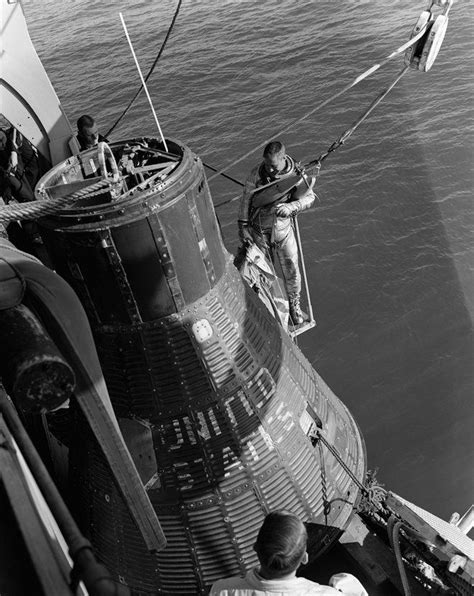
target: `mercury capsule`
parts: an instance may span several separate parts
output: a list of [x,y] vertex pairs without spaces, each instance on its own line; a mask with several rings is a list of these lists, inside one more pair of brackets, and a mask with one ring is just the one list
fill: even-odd
[[170,138],[165,146],[155,138],[138,138],[111,144],[111,153],[90,149],[59,164],[41,179],[36,189],[38,200],[69,196],[71,200],[55,215],[42,218],[39,223],[43,240],[56,270],[74,287],[88,315],[110,396],[123,434],[144,485],[167,538],[167,547],[159,553],[148,552],[104,466],[100,451],[78,418],[69,434],[70,476],[82,527],[109,570],[136,594],[205,594],[216,579],[246,571],[257,563],[252,544],[267,511],[283,508],[298,514],[308,525],[312,558],[329,547],[349,523],[365,473],[365,449],[357,423],[258,297],[257,293],[244,282],[225,248],[201,160],[185,145]]

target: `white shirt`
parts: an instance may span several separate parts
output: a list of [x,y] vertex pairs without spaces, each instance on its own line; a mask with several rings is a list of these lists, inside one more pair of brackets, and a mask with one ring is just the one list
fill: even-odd
[[331,582],[335,587],[321,585],[301,577],[295,577],[288,579],[265,579],[258,574],[258,568],[254,568],[243,577],[238,576],[219,580],[212,586],[209,596],[311,596],[315,595],[322,596],[341,596],[341,593],[351,596],[369,596],[357,578],[349,574],[338,574],[331,578]]

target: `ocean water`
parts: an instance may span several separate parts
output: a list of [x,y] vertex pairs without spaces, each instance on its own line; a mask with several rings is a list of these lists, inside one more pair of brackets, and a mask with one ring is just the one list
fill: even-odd
[[[310,292],[318,326],[299,338],[299,345],[320,374],[354,414],[366,439],[369,466],[386,488],[447,519],[454,510],[463,513],[474,500],[473,441],[474,412],[473,397],[474,226],[473,191],[474,100],[474,8],[471,0],[456,0],[451,10],[447,34],[433,68],[427,73],[410,70],[348,141],[325,161],[317,185],[318,202],[300,220]],[[184,0],[171,38],[149,82],[149,90],[165,135],[185,142],[209,164],[242,181],[262,151],[238,159],[278,133],[294,157],[305,162],[317,157],[348,128],[402,69],[403,57],[394,59],[368,79],[333,101],[328,101],[357,76],[405,42],[427,2],[364,0],[219,0]],[[143,72],[147,72],[160,48],[177,5],[177,0],[145,1],[28,0],[23,3],[32,37],[71,123],[84,113],[94,114],[104,132],[114,123],[140,83],[117,13],[122,11]],[[235,250],[238,186],[220,177],[210,181],[215,203],[227,202],[217,210],[228,249]],[[158,132],[143,94],[110,139]]]

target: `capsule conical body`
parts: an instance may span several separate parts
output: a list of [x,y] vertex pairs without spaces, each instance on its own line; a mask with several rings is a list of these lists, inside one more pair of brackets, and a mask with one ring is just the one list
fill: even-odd
[[[131,522],[94,443],[85,430],[80,444],[71,449],[71,464],[86,530],[107,567],[138,594],[203,594],[217,578],[246,571],[257,562],[253,546],[259,526],[268,510],[289,509],[309,523],[311,553],[317,555],[336,539],[349,520],[365,473],[364,443],[354,419],[248,285],[241,278],[223,244],[201,161],[185,146],[170,139],[168,150],[179,158],[163,179],[113,200],[102,194],[86,205],[80,202],[42,221],[42,233],[57,271],[73,285],[89,316],[106,382],[124,436],[167,538],[167,548],[160,553],[148,554],[136,529]],[[41,180],[44,188],[72,181],[72,176],[80,176],[80,167],[73,170],[70,159]],[[318,429],[341,457],[333,455],[317,438]],[[111,147],[120,156],[120,143]],[[138,180],[127,180],[130,189]]]

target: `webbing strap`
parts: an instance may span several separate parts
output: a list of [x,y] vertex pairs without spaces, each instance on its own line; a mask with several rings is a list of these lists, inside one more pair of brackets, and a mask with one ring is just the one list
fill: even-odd
[[273,139],[293,128],[302,121],[331,102],[368,77],[394,57],[404,52],[418,41],[425,33],[427,26],[424,26],[417,35],[391,53],[379,63],[376,64],[357,77],[350,83],[344,87],[339,91],[316,106],[302,116],[285,127],[240,157],[221,169],[208,179],[209,182],[249,156],[267,144]]
[[408,65],[403,68],[390,85],[375,98],[364,113],[354,122],[352,126],[348,129],[329,147],[327,151],[323,153],[317,158],[304,165],[306,167],[310,167],[319,163],[328,157],[329,154],[333,152],[346,141],[359,126],[394,87],[409,69]]

